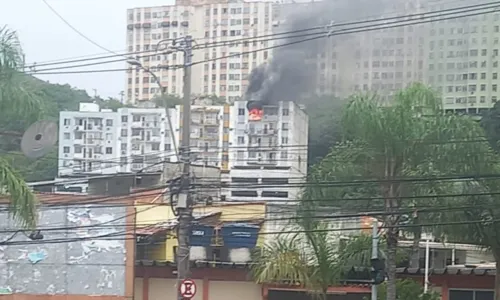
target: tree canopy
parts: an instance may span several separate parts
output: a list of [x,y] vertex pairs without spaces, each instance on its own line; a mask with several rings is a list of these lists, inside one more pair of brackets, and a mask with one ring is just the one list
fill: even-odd
[[[42,101],[35,92],[33,88],[27,85],[27,79],[21,71],[23,64],[23,53],[16,32],[9,30],[6,26],[0,29],[0,118],[2,125],[9,124],[14,124],[20,126],[28,124],[41,118],[46,111]],[[5,151],[0,152],[0,184],[2,192],[8,196],[10,200],[10,206],[13,217],[24,225],[31,227],[35,226],[37,221],[36,206],[36,201],[35,197],[23,179],[5,157]],[[12,127],[6,126],[0,128],[3,132],[8,131]]]
[[[441,99],[430,89],[418,83],[396,93],[393,103],[389,106],[380,102],[376,95],[356,95],[350,98],[343,110],[339,121],[342,139],[334,145],[323,159],[311,168],[303,199],[298,212],[304,221],[303,229],[307,232],[316,231],[320,224],[311,220],[317,219],[317,212],[329,208],[346,212],[381,212],[377,217],[384,222],[387,264],[387,300],[394,300],[396,296],[396,283],[395,270],[397,258],[396,251],[401,230],[410,231],[414,236],[417,248],[422,229],[431,230],[432,228],[420,226],[427,221],[433,222],[438,219],[451,218],[444,210],[428,210],[443,205],[443,196],[457,191],[456,180],[440,180],[441,177],[473,178],[479,174],[494,173],[491,162],[495,160],[483,131],[477,122],[465,116],[446,114],[441,108]],[[443,231],[443,235],[451,236],[453,232]]]

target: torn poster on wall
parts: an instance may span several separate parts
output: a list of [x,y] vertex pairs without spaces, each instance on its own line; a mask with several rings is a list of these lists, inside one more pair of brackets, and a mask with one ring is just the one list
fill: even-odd
[[30,252],[27,251],[29,250],[21,250],[23,249],[19,250],[21,253],[21,254],[18,258],[18,260],[28,260],[33,264],[35,264],[46,259],[47,257],[47,253],[44,249]]
[[98,215],[93,213],[88,207],[84,209],[72,209],[68,211],[67,216],[68,221],[79,227],[75,232],[78,238],[83,239],[80,243],[82,250],[82,254],[77,257],[70,257],[70,261],[78,261],[89,257],[92,253],[119,250],[125,251],[123,242],[118,240],[112,240],[114,236],[118,235],[119,231],[114,226],[120,226],[119,224],[113,223],[116,219],[112,214],[102,214]]

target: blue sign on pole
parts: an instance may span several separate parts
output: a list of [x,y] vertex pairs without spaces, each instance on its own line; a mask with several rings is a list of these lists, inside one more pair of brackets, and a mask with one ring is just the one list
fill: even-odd
[[257,243],[258,235],[261,226],[252,225],[248,224],[226,224],[222,227],[221,231],[225,247],[234,249],[237,248],[255,248]]
[[194,225],[191,227],[191,231],[190,242],[191,246],[198,246],[205,247],[210,246],[211,242],[211,240],[213,237],[214,228],[209,226],[199,225]]

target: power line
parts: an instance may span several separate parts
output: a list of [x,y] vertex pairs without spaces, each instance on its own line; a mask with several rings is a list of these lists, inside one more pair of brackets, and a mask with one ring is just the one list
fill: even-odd
[[[381,22],[396,20],[400,21],[376,25],[385,25],[411,21],[414,20],[400,20],[398,19],[417,18],[420,20],[427,18],[433,18],[432,14],[447,13],[438,16],[444,16],[458,13],[454,11],[461,10],[460,13],[489,8],[496,8],[500,4],[500,0],[496,2],[493,2],[459,7],[439,10],[407,15],[381,18],[373,20],[365,20],[330,24],[328,25],[318,26],[302,29],[284,32],[282,33],[275,33],[261,36],[258,38],[266,37],[270,37],[294,33],[299,33],[316,30],[323,30],[318,34],[324,34],[325,27],[330,30],[333,28],[347,26]],[[222,43],[221,47],[231,43],[234,43],[248,40],[248,38],[241,38],[228,41],[205,43],[205,47],[209,48],[218,44],[218,43]],[[364,28],[367,26],[363,26],[359,27],[349,28],[354,29]],[[295,37],[301,37],[300,35]],[[369,26],[374,26],[373,24]]]
[[[360,26],[352,28],[340,29],[336,32],[323,31],[323,32],[305,34],[294,36],[285,37],[283,38],[291,39],[300,37],[315,36],[306,39],[287,43],[249,51],[242,52],[238,55],[252,53],[269,50],[282,47],[327,37],[341,35],[393,28],[405,26],[417,25],[427,23],[447,20],[468,17],[496,12],[495,8],[500,4],[500,2],[492,2],[494,3],[480,4],[462,7],[412,15],[375,20],[379,22],[389,19],[406,18],[411,17],[422,16],[418,19],[414,20],[404,20],[389,22],[385,24],[370,25]],[[70,71],[66,72],[38,72],[35,74],[79,74],[76,72],[82,72],[87,73],[92,71]],[[235,55],[228,55],[220,57],[191,63],[193,65],[232,57]],[[96,70],[102,72],[109,72],[129,70],[130,69],[110,69],[106,70]],[[486,12],[479,12],[471,14],[462,14],[465,12],[472,12],[486,9],[494,9]],[[223,43],[230,43],[236,41],[252,40],[256,38],[245,38],[243,39],[236,39],[233,41],[227,41]],[[365,21],[351,22],[353,24],[360,24],[368,22],[374,22],[374,20]],[[437,16],[426,16],[426,14],[436,14],[442,12],[448,12]],[[464,11],[458,12],[450,12],[454,10],[462,10]],[[441,16],[446,16],[450,15],[452,16],[444,18]],[[171,66],[170,68],[175,68],[179,66]],[[463,10],[465,8],[472,8],[468,10]],[[458,13],[463,15],[453,15]],[[276,35],[283,34],[285,33],[273,34]],[[275,38],[267,40],[277,40]],[[303,29],[307,31],[312,29]],[[261,40],[257,40],[258,42],[262,42]],[[325,25],[320,28],[325,28]],[[318,30],[313,28],[312,30]],[[211,48],[210,46],[206,48]]]
[[[71,59],[64,59],[53,61],[49,61],[41,63],[35,63],[29,64],[25,67],[30,69],[42,66],[48,66],[66,64],[70,63],[85,62],[89,61],[106,59],[110,58],[114,58],[119,56],[128,55],[142,54],[145,53],[156,52],[156,50],[145,50],[141,51],[128,52],[121,54],[103,55],[96,57],[88,57],[91,56],[96,56],[94,55],[82,56],[73,58]],[[107,53],[102,53],[105,54],[110,52],[105,52]]]
[[[34,241],[18,241],[6,242],[5,245],[16,245],[51,244],[66,243],[78,241],[93,240],[115,240],[122,241],[130,239],[137,239],[132,232],[122,231],[108,234],[77,238],[70,238]],[[455,226],[481,224],[500,224],[500,219],[492,219],[490,220],[473,220],[449,222],[439,222],[415,224],[384,225],[379,227],[381,229],[399,229],[421,227]],[[266,231],[258,233],[258,236],[265,235],[278,235],[291,234],[314,233],[325,233],[349,231],[355,231],[366,230],[368,227],[350,227],[348,228],[325,229],[299,230]],[[219,237],[224,237],[229,235],[220,234]],[[133,237],[127,238],[128,235],[132,235]]]
[[[439,10],[440,11],[430,11],[416,14],[404,15],[399,15],[391,17],[371,16],[374,17],[380,17],[375,19],[366,19],[355,21],[346,22],[329,24],[330,25],[312,27],[299,30],[295,30],[257,36],[253,37],[254,39],[259,38],[277,36],[286,34],[303,32],[321,29],[325,29],[325,27],[337,27],[362,24],[378,22],[382,21],[413,17],[425,16],[427,14],[431,14],[439,12],[445,12],[488,5],[492,5],[495,3],[486,3],[482,4],[478,4]],[[92,60],[111,58],[118,56],[122,56],[124,54],[116,54],[104,56],[99,56],[110,52],[107,49],[105,53],[100,53],[57,60],[37,63],[36,62],[28,64],[28,68],[41,66],[62,64]],[[227,41],[213,42],[205,43],[205,45],[212,45],[216,43],[231,43],[248,39],[246,38],[240,38],[238,39],[234,39]],[[156,49],[148,50],[147,50],[124,53],[129,55],[156,51]],[[202,40],[213,39],[208,37],[196,39],[198,40]],[[462,1],[451,1],[446,4],[461,2]],[[111,53],[115,53],[119,51],[110,51]],[[396,10],[392,13],[398,13]],[[128,50],[120,50],[126,52]]]
[[115,55],[124,56],[121,54],[119,54],[102,46],[94,41],[84,34],[70,23],[60,14],[45,0],[42,0],[47,7],[62,21],[75,32],[83,38],[94,45],[103,50],[107,52],[111,53]]

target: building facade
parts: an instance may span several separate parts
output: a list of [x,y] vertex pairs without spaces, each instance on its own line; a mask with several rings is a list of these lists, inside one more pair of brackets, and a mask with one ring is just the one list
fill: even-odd
[[[191,105],[190,144],[190,149],[196,164],[207,166],[216,167],[227,170],[229,157],[227,155],[229,139],[229,130],[231,126],[229,122],[230,110],[231,106],[227,105]],[[177,106],[174,112],[175,128],[175,138],[181,145],[182,141],[183,106]]]
[[[300,183],[304,182],[307,171],[308,117],[302,108],[293,102],[282,102],[264,106],[260,120],[251,117],[244,101],[237,101],[232,105],[192,105],[191,110],[190,152],[194,164],[205,168],[199,168],[197,176],[210,173],[209,168],[215,168],[223,174],[211,179],[218,184],[223,181],[224,186],[219,198],[223,201],[262,201],[296,199],[300,191]],[[164,162],[178,162],[176,153],[182,142],[183,105],[170,110],[168,119],[164,109],[158,108],[120,108],[116,112],[99,109],[98,105],[91,103],[82,103],[78,112],[65,111],[60,113],[59,176],[109,174],[145,171],[151,172],[163,170]],[[169,119],[173,127],[170,131]]]
[[[264,49],[272,45],[272,41],[250,42],[244,39],[272,33],[273,24],[273,2],[187,1],[178,1],[177,5],[153,7],[136,8],[127,10],[127,45],[129,53],[137,57],[143,66],[156,73],[166,93],[181,95],[183,87],[183,69],[167,67],[182,65],[183,59],[181,52],[164,55],[161,50],[167,45],[163,43],[157,44],[163,40],[179,38],[190,34],[196,42],[197,47],[193,52],[193,62],[192,73],[197,75],[192,77],[192,93],[199,95],[214,95],[225,97],[230,103],[242,97],[248,83],[247,78],[251,70],[269,58],[271,52]],[[132,104],[152,98],[160,94],[158,86],[149,74],[140,69],[133,68],[127,73],[126,94],[127,102]],[[241,40],[234,43],[230,40]],[[259,49],[263,51],[253,52]]]
[[[413,81],[421,81],[425,79],[425,37],[427,33],[426,24],[390,28],[390,24],[386,25],[386,29],[374,30],[362,23],[342,26],[340,24],[369,19],[374,20],[397,15],[416,14],[424,11],[423,1],[404,1],[378,0],[363,2],[365,6],[363,10],[353,9],[350,1],[339,1],[335,4],[325,1],[320,1],[305,3],[294,3],[276,4],[275,32],[285,31],[294,18],[300,18],[303,11],[313,11],[324,10],[329,12],[331,20],[325,20],[325,27],[330,21],[338,27],[332,29],[332,35],[316,43],[311,42],[309,47],[305,47],[302,51],[307,53],[309,60],[306,64],[312,78],[311,93],[331,95],[342,98],[361,92],[377,92],[383,100],[390,101],[395,92]],[[347,34],[341,33],[346,29],[353,30],[357,33]],[[318,13],[325,17],[327,13]]]
[[[133,298],[134,260],[134,240],[124,238],[130,228],[133,233],[134,211],[129,202],[111,202],[105,207],[89,204],[83,208],[82,203],[91,199],[91,197],[59,194],[38,194],[37,198],[40,202],[37,224],[40,231],[31,232],[13,220],[7,209],[2,212],[0,227],[3,244],[0,248],[0,260],[2,267],[0,273],[0,286],[2,297],[9,299],[68,299],[89,299],[110,300],[129,299]],[[7,199],[2,199],[2,204],[6,209],[8,205]]]
[[[496,12],[463,18],[432,23],[428,26],[428,42],[427,46],[428,72],[427,81],[443,96],[443,105],[445,109],[462,113],[479,114],[496,103],[500,96],[500,89],[498,85],[500,40],[500,13]],[[436,10],[446,8],[450,5],[443,5],[442,1],[428,0],[429,9]],[[463,6],[484,3],[483,1],[468,2],[464,1],[458,1],[452,6]]]
[[270,201],[275,200],[279,201],[296,200],[301,188],[299,184],[305,181],[307,169],[308,117],[301,107],[293,102],[280,102],[264,106],[259,118],[252,117],[247,109],[247,101],[237,101],[232,108],[230,138],[231,142],[229,153],[229,173],[225,178],[225,187],[222,192],[232,201]]
[[163,169],[159,163],[165,160],[175,160],[173,142],[174,140],[170,132],[165,109],[145,108],[121,108],[114,112],[110,110],[100,109],[97,104],[89,103],[80,103],[80,111],[60,111],[59,153],[58,176],[64,176],[82,174],[110,174],[124,172],[136,172],[155,165],[158,170]]

